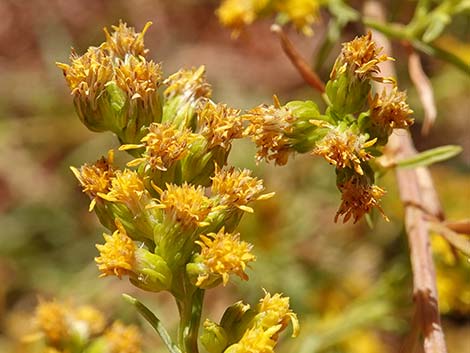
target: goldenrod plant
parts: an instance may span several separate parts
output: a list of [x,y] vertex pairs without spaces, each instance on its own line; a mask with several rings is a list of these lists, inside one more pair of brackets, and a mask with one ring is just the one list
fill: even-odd
[[[404,168],[422,166],[454,156],[460,149],[454,146],[430,151],[387,165],[385,148],[398,128],[403,134],[414,122],[405,91],[399,90],[396,78],[382,75],[380,65],[394,60],[374,40],[370,31],[344,44],[332,68],[319,105],[311,100],[283,102],[274,94],[272,104],[264,104],[242,111],[212,99],[212,88],[206,80],[204,67],[182,69],[164,78],[162,65],[151,60],[144,44],[144,35],[151,23],[138,32],[121,22],[110,31],[105,29],[106,41],[97,47],[91,47],[82,55],[72,52],[69,64],[58,63],[71,92],[79,118],[90,131],[115,133],[120,145],[117,152],[112,150],[95,162],[71,168],[84,192],[91,200],[89,210],[95,212],[102,225],[109,230],[103,234],[104,243],[96,245],[99,253],[95,261],[102,276],[128,277],[132,285],[149,292],[167,291],[174,297],[180,316],[177,338],[172,338],[157,317],[138,300],[128,295],[124,296],[153,326],[171,353],[196,353],[201,345],[210,353],[272,353],[279,339],[279,334],[291,324],[293,338],[299,333],[299,321],[289,305],[289,298],[265,291],[257,306],[253,307],[240,301],[227,308],[220,321],[201,320],[205,291],[228,283],[234,275],[247,281],[250,264],[256,260],[252,245],[242,239],[237,228],[243,216],[254,212],[254,202],[273,198],[274,192],[266,192],[262,181],[246,169],[237,169],[227,164],[234,139],[249,138],[257,146],[256,161],[272,162],[280,166],[286,165],[294,154],[307,154],[320,157],[335,168],[336,185],[342,197],[334,221],[357,222],[364,218],[373,223],[370,214],[375,210],[388,220],[380,201],[387,191],[377,183],[380,176],[397,165]],[[279,13],[278,23],[292,23],[305,34],[310,34],[319,6],[328,2],[306,1],[227,1],[216,11],[222,22],[239,33],[242,27],[273,11]],[[126,154],[131,159],[125,167],[115,164],[115,153]],[[345,6],[341,1],[333,2],[338,6]]]
[[[211,100],[211,87],[206,81],[204,67],[180,70],[163,80],[160,65],[148,59],[144,43],[144,34],[150,23],[139,33],[122,22],[106,31],[106,41],[97,47],[90,47],[82,56],[72,52],[70,64],[59,63],[74,99],[76,110],[82,122],[92,131],[115,133],[121,144],[119,150],[128,152],[133,158],[123,170],[114,163],[114,150],[94,163],[72,168],[84,192],[91,200],[89,208],[110,232],[104,234],[104,243],[96,246],[100,254],[95,259],[102,276],[128,277],[135,286],[150,292],[168,291],[175,298],[180,317],[177,340],[173,340],[158,319],[137,299],[125,296],[155,328],[170,352],[196,353],[200,341],[209,353],[236,352],[272,352],[281,333],[292,322],[292,337],[300,331],[296,314],[289,308],[289,297],[266,292],[256,307],[239,302],[228,308],[219,323],[206,320],[199,340],[204,291],[220,285],[226,285],[232,275],[247,281],[250,263],[255,260],[251,244],[241,239],[236,227],[244,214],[253,212],[252,203],[273,197],[273,193],[265,192],[263,181],[253,176],[251,171],[226,166],[233,140],[244,136],[244,123],[240,111]],[[110,352],[98,347],[93,352]],[[118,353],[131,352],[124,349]]]

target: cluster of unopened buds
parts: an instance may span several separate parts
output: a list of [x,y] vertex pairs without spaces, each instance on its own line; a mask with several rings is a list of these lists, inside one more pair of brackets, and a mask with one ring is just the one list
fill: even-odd
[[[72,94],[77,112],[82,122],[93,132],[111,131],[119,138],[119,150],[132,156],[125,169],[114,163],[114,150],[94,163],[72,169],[83,190],[91,199],[90,208],[109,231],[104,234],[104,244],[97,245],[100,254],[95,259],[102,276],[128,277],[135,286],[150,292],[168,291],[175,297],[180,316],[177,346],[181,352],[197,352],[199,326],[204,291],[221,284],[226,285],[233,274],[247,281],[246,267],[255,259],[251,244],[242,240],[236,229],[243,215],[253,212],[252,203],[270,198],[274,194],[265,192],[262,180],[252,176],[251,171],[226,166],[233,140],[246,136],[245,117],[237,110],[211,100],[211,86],[206,82],[204,67],[180,70],[163,80],[160,65],[148,59],[143,36],[149,24],[139,33],[121,22],[111,33],[106,30],[106,41],[97,47],[91,47],[82,56],[72,53],[70,65],[59,63]],[[271,352],[282,332],[292,321],[294,337],[298,331],[297,317],[289,307],[289,298],[266,293],[255,310],[240,302],[228,308],[220,323],[206,321],[200,341],[210,353],[260,351]]]

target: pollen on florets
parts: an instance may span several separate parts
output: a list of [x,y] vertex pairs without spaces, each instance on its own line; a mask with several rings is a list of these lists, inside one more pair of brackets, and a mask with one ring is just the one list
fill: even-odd
[[256,326],[247,330],[246,330],[241,339],[236,343],[228,347],[223,353],[240,353],[253,352],[272,353],[274,352],[274,348],[277,342],[276,340],[272,338],[278,331],[278,327],[273,327],[265,331],[262,327]]
[[109,349],[107,352],[112,353],[141,353],[141,344],[142,338],[140,333],[137,327],[133,325],[125,325],[118,321],[117,321],[105,332],[104,337],[108,345]]
[[192,135],[189,130],[179,130],[168,124],[162,124],[154,123],[149,126],[149,131],[145,137],[141,140],[142,144],[132,145],[125,145],[121,146],[120,150],[127,150],[145,147],[145,151],[140,158],[135,159],[127,164],[130,166],[137,166],[144,163],[151,169],[165,171],[175,162],[185,157],[188,151],[188,147],[192,140]]
[[252,24],[257,17],[257,13],[267,5],[268,0],[251,0],[247,1],[231,0],[224,0],[216,12],[220,22],[225,26],[234,29],[236,35],[243,27]]
[[147,190],[145,189],[144,182],[136,172],[132,170],[126,169],[123,171],[117,171],[111,180],[111,185],[107,194],[99,194],[100,197],[111,202],[118,202],[126,204],[134,213],[146,207],[151,197]]
[[82,186],[82,191],[88,195],[92,200],[89,208],[90,212],[94,207],[101,194],[105,194],[110,190],[111,184],[111,179],[115,176],[115,171],[112,165],[114,160],[114,155],[112,150],[109,150],[107,158],[103,157],[92,165],[85,164],[79,169],[72,167],[70,168]]
[[176,96],[183,96],[189,100],[195,100],[202,97],[209,98],[211,97],[212,91],[210,84],[206,81],[205,74],[205,66],[201,66],[196,69],[182,69],[168,77],[164,82],[168,86],[164,93],[165,99],[170,99]]
[[200,133],[209,141],[209,148],[216,146],[220,146],[226,149],[230,148],[232,139],[242,138],[243,133],[243,121],[239,115],[240,111],[236,109],[231,108],[224,104],[216,104],[209,100],[205,100],[197,110],[199,122],[201,126]]
[[147,30],[152,24],[151,22],[147,22],[141,32],[136,32],[133,27],[128,27],[125,22],[120,21],[118,25],[111,27],[114,32],[109,33],[108,29],[104,28],[106,38],[106,42],[101,46],[104,50],[108,51],[111,56],[117,56],[123,60],[128,53],[137,57],[146,55],[149,49],[145,49],[144,40],[144,36]]
[[230,274],[234,274],[247,281],[248,277],[245,271],[247,263],[255,260],[255,256],[251,253],[252,245],[244,241],[241,241],[239,233],[233,234],[224,232],[224,227],[217,233],[210,233],[206,235],[201,235],[200,240],[195,242],[201,247],[201,253],[202,261],[208,269],[210,273],[206,274],[200,275],[197,281],[196,285],[200,285],[211,273],[220,275],[225,286],[228,282]]
[[268,199],[274,195],[273,193],[265,194],[261,194],[264,190],[263,181],[255,177],[251,177],[251,171],[246,169],[237,170],[233,167],[228,169],[222,169],[216,168],[215,175],[211,178],[212,180],[211,192],[221,197],[220,205],[233,206],[250,213],[254,211],[246,204],[256,200]]
[[114,275],[120,278],[124,275],[127,275],[131,273],[134,266],[136,246],[120,222],[116,221],[117,230],[111,235],[104,233],[103,236],[105,240],[105,244],[101,245],[99,244],[95,246],[100,251],[100,256],[95,258],[95,262],[98,264],[98,268],[102,273],[99,277]]
[[358,178],[353,177],[345,182],[344,184],[338,186],[342,194],[342,201],[335,217],[335,223],[339,217],[344,216],[343,223],[345,223],[352,217],[355,223],[366,214],[370,212],[374,207],[378,209],[384,218],[384,219],[388,221],[388,219],[385,215],[380,205],[380,200],[385,193],[385,190],[376,185],[362,184]]
[[211,200],[205,196],[204,188],[201,186],[195,186],[185,183],[180,186],[172,184],[166,184],[167,189],[163,191],[160,189],[160,204],[156,207],[163,209],[168,216],[175,222],[180,224],[184,227],[201,226],[206,225],[205,220],[212,208]]
[[90,47],[84,55],[80,56],[73,51],[70,57],[71,64],[57,63],[57,65],[63,72],[64,76],[73,96],[78,97],[86,97],[92,105],[95,104],[98,97],[103,90],[107,82],[111,80],[114,74],[111,59],[105,55],[103,51],[99,48],[94,47]]
[[275,96],[275,104],[270,106],[266,105],[261,105],[249,111],[242,117],[250,122],[244,133],[245,136],[249,136],[258,147],[258,151],[256,157],[258,161],[264,159],[267,161],[274,160],[276,164],[281,165],[286,164],[289,156],[292,151],[290,141],[287,135],[294,130],[293,124],[296,119],[287,107],[281,106]]
[[402,128],[406,128],[412,125],[414,120],[411,117],[412,111],[406,101],[407,97],[406,92],[398,91],[397,87],[394,87],[389,93],[384,89],[380,95],[376,94],[373,98],[369,98],[370,113],[372,121],[379,126],[387,129]]
[[331,129],[324,138],[317,142],[316,146],[312,152],[312,154],[324,157],[328,162],[338,168],[350,168],[355,170],[358,174],[363,175],[364,173],[361,167],[361,163],[372,158],[372,155],[365,150],[374,145],[377,139],[367,140],[367,135],[358,134],[350,130],[339,127],[327,126]]
[[126,94],[132,100],[140,99],[146,103],[148,103],[151,95],[154,95],[161,83],[162,77],[161,65],[151,61],[147,61],[143,58],[138,58],[134,56],[126,56],[124,60],[115,68],[116,83]]
[[343,44],[343,48],[340,55],[337,60],[331,73],[331,78],[334,79],[343,72],[348,71],[356,75],[359,79],[363,80],[368,78],[380,81],[384,81],[384,78],[372,76],[380,72],[378,65],[381,62],[394,59],[384,54],[380,54],[383,48],[378,48],[372,38],[371,32],[368,32],[365,36],[357,37],[351,41]]
[[282,294],[277,293],[272,296],[269,292],[265,292],[265,297],[261,299],[258,308],[259,313],[264,313],[261,317],[261,325],[266,328],[278,325],[281,325],[280,331],[284,330],[287,326],[289,322],[292,322],[293,328],[293,337],[297,336],[299,329],[299,323],[296,314],[290,309],[289,302],[289,297],[282,297]]

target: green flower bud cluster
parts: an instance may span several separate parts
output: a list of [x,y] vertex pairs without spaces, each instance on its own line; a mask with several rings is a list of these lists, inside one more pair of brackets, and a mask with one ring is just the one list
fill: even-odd
[[[273,161],[280,166],[286,164],[290,155],[294,153],[309,153],[322,157],[336,169],[337,186],[342,195],[342,202],[334,220],[342,216],[344,222],[352,219],[356,222],[374,208],[378,209],[386,219],[379,202],[385,191],[375,184],[374,159],[382,155],[384,147],[394,129],[408,127],[414,122],[410,116],[412,112],[406,101],[406,94],[397,90],[394,79],[380,77],[378,63],[392,59],[383,54],[373,41],[370,32],[345,44],[333,67],[329,80],[326,85],[325,99],[328,105],[323,115],[312,101],[292,101],[282,106],[276,98],[273,106],[261,105],[249,111],[243,116],[250,123],[243,133],[251,138],[258,148],[257,160]],[[371,80],[393,85],[393,89],[376,94],[372,92]]]

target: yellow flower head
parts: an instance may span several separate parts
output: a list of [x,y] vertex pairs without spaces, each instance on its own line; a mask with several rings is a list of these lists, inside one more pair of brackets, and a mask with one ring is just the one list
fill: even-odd
[[246,330],[241,339],[236,343],[228,347],[223,353],[274,353],[274,348],[277,342],[277,341],[271,337],[276,334],[278,327],[273,327],[267,330],[265,330],[261,327],[256,326],[247,330]]
[[222,25],[234,29],[236,35],[243,27],[252,24],[257,17],[257,16],[268,4],[270,0],[224,0],[220,6],[216,11],[216,13]]
[[96,101],[105,88],[106,83],[112,80],[114,74],[111,60],[100,48],[90,47],[84,55],[80,56],[73,51],[70,57],[71,64],[57,63],[56,65],[62,70],[72,94],[76,97],[86,97],[90,102],[92,109],[96,108]]
[[140,158],[135,159],[127,164],[130,166],[137,166],[144,163],[151,169],[165,171],[175,162],[184,158],[187,154],[189,145],[192,141],[192,135],[189,130],[179,130],[170,125],[154,123],[150,125],[148,134],[141,140],[142,144],[134,145],[125,145],[121,146],[120,150],[126,150],[145,147],[145,151]]
[[212,90],[210,84],[206,82],[205,73],[205,66],[201,66],[196,69],[182,69],[168,77],[164,82],[168,86],[164,93],[165,99],[170,99],[176,96],[182,96],[189,100],[195,100],[202,97],[209,98],[211,97]]
[[399,92],[396,86],[394,89],[389,93],[384,89],[381,95],[376,94],[373,99],[369,98],[369,104],[371,112],[371,118],[379,126],[392,129],[395,128],[406,128],[412,125],[414,120],[409,116],[413,113],[406,101],[407,97],[406,92]]
[[286,134],[293,132],[293,124],[296,120],[288,108],[282,107],[276,97],[274,97],[274,105],[270,106],[262,105],[251,110],[243,117],[250,122],[244,133],[245,136],[249,136],[258,147],[258,151],[256,157],[258,161],[264,159],[267,161],[274,160],[276,164],[281,165],[286,164],[291,150],[291,144]]
[[45,302],[41,300],[36,310],[35,317],[38,327],[44,334],[47,340],[53,343],[58,343],[68,338],[70,334],[68,315],[69,317],[70,308],[63,304],[56,301]]
[[328,162],[338,168],[353,168],[358,174],[363,175],[364,173],[361,167],[361,162],[369,160],[373,156],[365,150],[374,145],[377,139],[369,140],[368,141],[366,136],[354,132],[349,129],[345,129],[341,127],[336,127],[329,125],[330,130],[327,135],[316,144],[316,146],[312,152],[312,154],[324,157]]
[[239,110],[227,107],[225,104],[215,104],[209,100],[205,100],[198,110],[198,115],[199,123],[202,127],[200,133],[209,141],[209,148],[220,146],[226,149],[230,148],[232,139],[242,138],[243,128],[243,122],[239,115]]
[[140,333],[137,327],[133,325],[127,326],[118,321],[117,321],[105,332],[104,337],[108,344],[109,350],[106,352],[113,353],[141,353],[141,344],[142,338]]
[[312,35],[313,33],[311,26],[315,21],[318,15],[319,7],[319,0],[286,0],[284,1],[278,1],[277,4],[278,11],[284,13],[294,25],[298,29],[306,35]]
[[78,169],[74,167],[70,167],[75,176],[79,181],[82,187],[83,192],[87,194],[92,200],[90,204],[89,210],[92,211],[101,194],[105,194],[110,190],[111,184],[111,180],[115,174],[113,166],[114,157],[113,150],[108,151],[108,158],[103,157],[94,164],[90,165],[86,164]]
[[[229,275],[233,273],[244,280],[249,279],[245,271],[248,262],[255,261],[255,256],[251,253],[252,245],[244,241],[241,241],[239,233],[233,234],[224,232],[224,227],[217,233],[210,233],[206,235],[201,235],[200,240],[195,242],[201,246],[201,256],[205,265],[208,269],[210,273],[217,274],[222,276],[224,286],[228,283]],[[199,275],[196,285],[200,285],[211,274]]]
[[103,236],[106,242],[102,245],[97,244],[96,247],[100,252],[100,256],[95,258],[95,262],[98,264],[98,268],[102,273],[100,277],[111,275],[115,275],[120,279],[123,275],[127,275],[131,273],[135,262],[135,258],[136,246],[120,222],[116,220],[117,230],[111,235],[104,233]]
[[89,335],[94,335],[98,334],[102,332],[106,325],[106,321],[102,313],[95,308],[89,305],[80,306],[75,310],[74,315],[77,321],[82,322],[86,324],[87,330]]
[[143,181],[135,171],[126,169],[123,171],[117,171],[111,181],[111,185],[107,194],[99,194],[100,197],[111,202],[117,202],[125,204],[134,213],[138,212],[146,207],[150,201],[151,197],[147,190],[145,188]]
[[342,194],[342,201],[335,217],[335,223],[339,217],[344,215],[343,223],[347,222],[352,216],[355,224],[363,215],[370,212],[375,207],[380,211],[385,220],[388,220],[383,211],[380,205],[380,199],[385,193],[386,191],[376,185],[364,185],[356,178],[351,178],[342,185],[338,185]]
[[125,58],[115,69],[116,81],[117,85],[123,90],[132,101],[140,99],[146,104],[148,104],[151,96],[155,94],[161,82],[162,77],[161,66],[153,61],[147,61],[143,58],[128,55]]
[[282,294],[277,293],[272,296],[269,292],[265,292],[265,297],[261,299],[258,308],[258,312],[260,313],[261,325],[266,328],[272,327],[280,325],[278,331],[284,330],[287,326],[289,322],[292,322],[293,328],[293,337],[297,336],[299,329],[299,323],[296,314],[289,308],[289,297],[282,297]]
[[267,199],[273,196],[275,193],[261,194],[264,189],[263,181],[257,178],[251,176],[251,171],[246,169],[242,170],[235,170],[233,167],[229,169],[219,169],[217,166],[214,177],[212,177],[212,183],[211,190],[212,194],[220,195],[222,199],[220,202],[221,205],[234,206],[244,211],[252,213],[254,210],[246,205],[253,201]]
[[376,44],[372,39],[372,35],[370,30],[365,36],[357,37],[351,41],[343,44],[343,49],[335,64],[331,74],[331,78],[334,79],[342,73],[348,71],[356,75],[360,80],[371,79],[383,82],[387,82],[391,79],[385,79],[380,77],[372,76],[380,72],[378,65],[381,62],[394,59],[384,54],[380,54],[383,48],[377,48]]
[[149,49],[145,49],[144,40],[144,36],[147,30],[152,24],[151,22],[147,22],[141,32],[136,32],[133,27],[128,27],[126,23],[120,21],[118,26],[111,26],[113,32],[110,34],[107,28],[104,28],[106,38],[106,42],[102,44],[103,49],[107,50],[110,55],[120,57],[118,58],[124,59],[128,53],[137,57],[146,55]]
[[212,208],[211,201],[204,194],[204,188],[201,186],[198,187],[185,183],[180,186],[172,184],[167,184],[167,189],[163,191],[159,189],[160,195],[160,203],[157,207],[164,209],[165,213],[172,218],[173,221],[180,224],[184,227],[202,226],[206,225],[205,220]]

